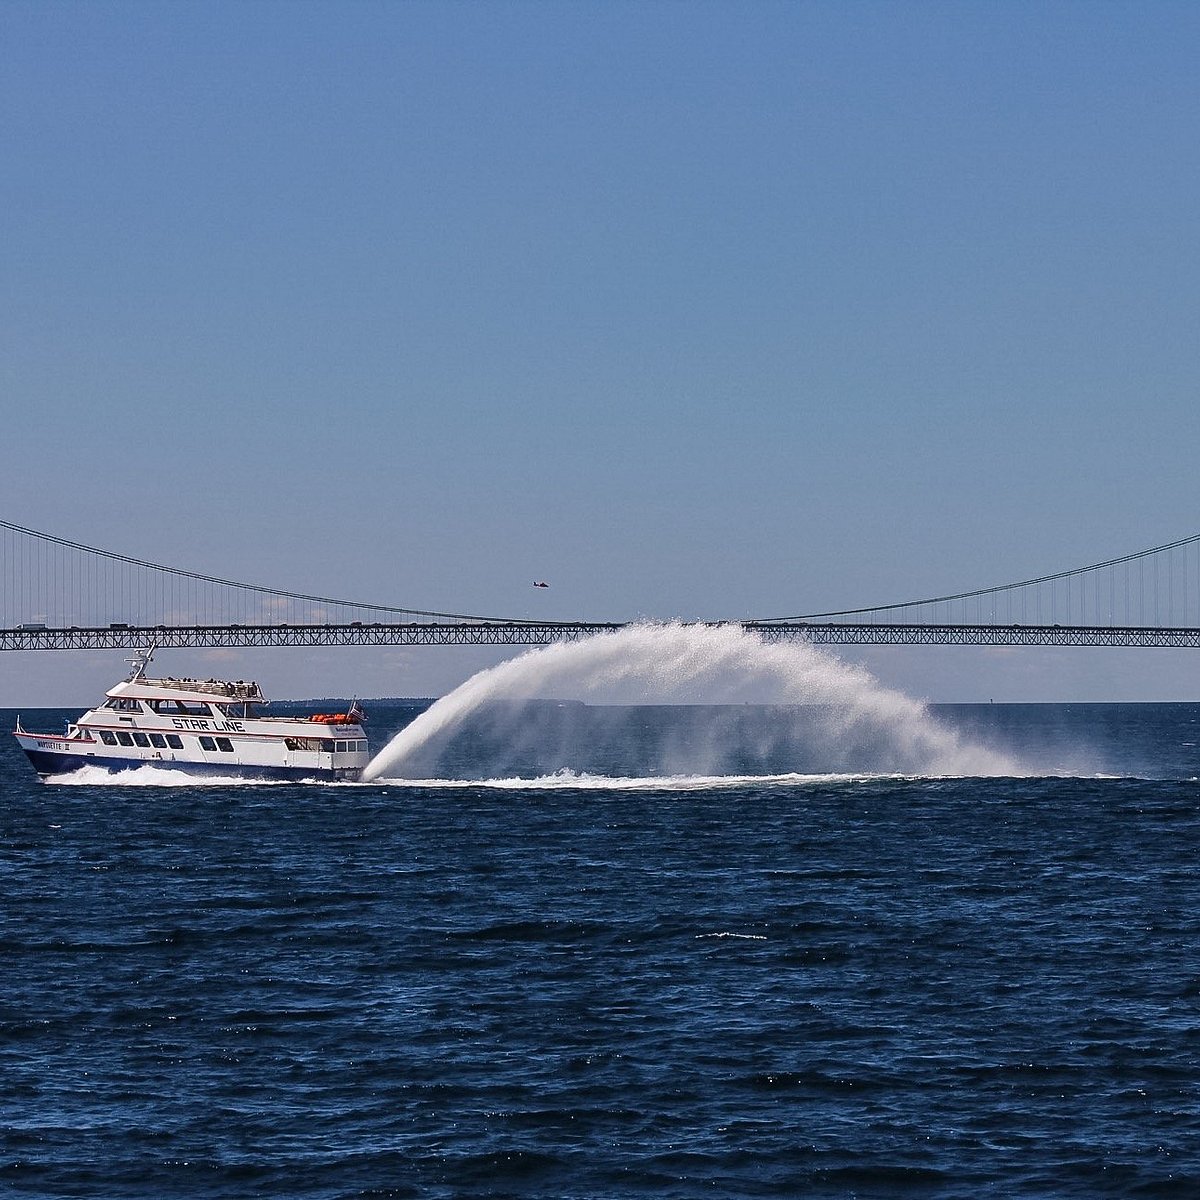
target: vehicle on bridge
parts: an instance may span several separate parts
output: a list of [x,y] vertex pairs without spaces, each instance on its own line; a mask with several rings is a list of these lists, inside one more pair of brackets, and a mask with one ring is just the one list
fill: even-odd
[[345,713],[267,717],[259,711],[269,704],[256,682],[144,676],[154,648],[136,656],[130,676],[107,691],[105,703],[81,715],[61,736],[24,731],[18,716],[14,734],[38,774],[44,779],[90,767],[116,771],[146,766],[195,774],[252,779],[313,780],[353,780],[359,778],[370,757],[362,712],[355,701]]

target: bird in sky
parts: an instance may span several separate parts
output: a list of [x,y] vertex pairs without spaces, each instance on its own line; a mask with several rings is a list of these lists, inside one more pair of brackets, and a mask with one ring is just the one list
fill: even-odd
[[535,581],[532,585],[536,588],[549,588],[549,583],[542,581]]

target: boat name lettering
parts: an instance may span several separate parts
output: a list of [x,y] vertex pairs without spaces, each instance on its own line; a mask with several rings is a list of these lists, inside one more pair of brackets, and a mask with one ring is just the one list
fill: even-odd
[[205,718],[196,718],[174,717],[171,722],[176,729],[225,732],[244,732],[243,722],[227,720],[214,722]]
[[62,742],[39,739],[37,743],[38,747],[42,749],[61,751],[66,751],[70,749],[68,745]]

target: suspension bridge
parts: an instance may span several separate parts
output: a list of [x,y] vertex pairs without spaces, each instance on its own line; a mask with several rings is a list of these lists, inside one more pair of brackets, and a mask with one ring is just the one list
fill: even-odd
[[[622,628],[626,622],[542,621],[446,612],[304,594],[154,563],[0,520],[0,650],[74,650],[209,647],[505,645],[529,646],[573,640]],[[803,640],[816,644],[887,644],[900,645],[1200,647],[1200,533],[1114,558],[1028,579],[939,596],[851,609],[698,624],[736,624],[771,642]]]

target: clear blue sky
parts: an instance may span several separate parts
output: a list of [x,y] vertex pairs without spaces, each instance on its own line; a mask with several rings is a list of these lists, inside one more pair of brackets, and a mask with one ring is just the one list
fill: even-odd
[[[1197,531],[1200,5],[1177,3],[21,3],[0,4],[0,516],[149,560],[302,590],[439,609],[567,618],[770,616],[955,591],[1080,565]],[[886,678],[935,699],[1190,696],[1200,693],[1194,656],[904,651],[870,659]],[[428,649],[383,662],[282,652],[260,669],[291,690],[444,691],[477,660]],[[45,657],[0,664],[0,703],[45,696],[87,699],[115,662]]]

